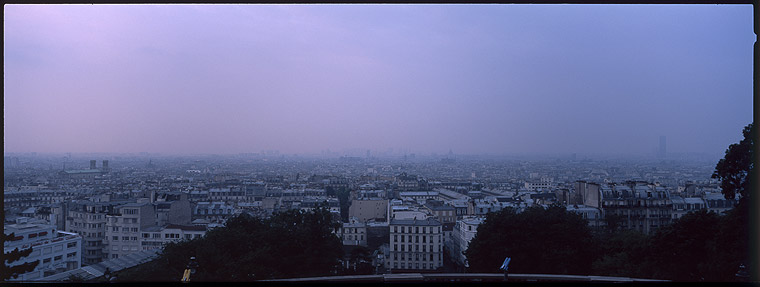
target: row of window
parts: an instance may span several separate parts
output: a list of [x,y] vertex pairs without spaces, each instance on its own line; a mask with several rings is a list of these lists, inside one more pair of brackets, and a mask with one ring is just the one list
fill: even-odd
[[88,228],[91,229],[101,228],[103,227],[103,223],[89,223],[73,222],[74,227]]
[[[412,243],[412,235],[407,235],[407,237],[403,236],[405,235],[400,235],[400,242],[406,242],[404,238],[408,239],[408,243]],[[399,235],[393,235],[393,242],[399,242]],[[415,241],[413,242],[417,243],[420,243],[420,236],[418,235],[414,237]],[[421,235],[422,241],[422,243],[427,243],[427,237],[423,235],[422,237]],[[430,234],[429,239],[430,237],[429,242],[431,243],[435,242],[433,240],[434,236]],[[439,236],[436,236],[438,239],[439,244],[441,241],[441,237]]]
[[[139,239],[136,237],[123,236],[121,237],[122,241],[136,241]],[[112,240],[114,241],[118,241],[119,239],[119,237],[117,236],[112,236]]]
[[[408,258],[409,260],[420,261],[420,260],[424,261],[428,261],[428,260],[425,259],[429,257],[429,262],[434,260],[434,255],[436,254],[430,253],[428,257],[423,254],[416,253],[415,252],[413,260],[411,254],[409,254]],[[399,256],[402,261],[407,260],[406,253],[395,253],[394,251],[393,256],[394,261],[399,259]],[[442,254],[441,256],[440,252],[438,255],[440,261],[441,259]]]
[[[423,267],[421,269],[434,269],[436,268],[434,264],[432,264],[422,263],[421,267]],[[403,261],[401,264],[400,262],[401,269],[406,269],[406,265]],[[415,269],[420,269],[420,264],[421,263],[415,263],[414,268]],[[399,263],[397,262],[395,262],[393,268],[399,269]],[[412,263],[408,263],[410,264],[408,265],[410,269],[413,268],[412,265]]]
[[96,220],[103,219],[103,215],[101,214],[86,214],[86,215],[80,212],[72,212],[71,215],[75,218],[85,218],[91,220]]
[[347,238],[347,240],[364,240],[364,236],[362,235],[352,236],[354,235],[348,235]]
[[[137,251],[140,249],[136,246],[132,246],[124,245],[126,246],[122,246],[121,249],[123,251],[129,251],[130,249],[133,251]],[[111,247],[112,251],[118,251],[120,250],[119,246],[115,245]]]
[[136,227],[125,227],[121,228],[117,226],[112,226],[111,231],[114,232],[119,232],[121,229],[124,233],[129,232],[139,232],[139,229]]
[[418,226],[394,226],[393,228],[393,232],[396,233],[400,233],[398,232],[405,233],[440,233],[441,226],[435,227],[430,227],[424,226],[421,228]]
[[[406,251],[413,252],[411,251],[419,252],[420,250],[420,244],[414,245],[415,247],[413,251],[412,249],[412,245],[407,245],[401,244],[400,246],[400,250],[398,248],[397,244],[393,244],[393,248],[391,251]],[[426,246],[428,245],[422,245],[422,252],[427,252],[427,249],[431,252],[435,252],[435,247],[431,244],[429,248],[429,250]],[[443,245],[439,245],[438,251],[442,251]]]

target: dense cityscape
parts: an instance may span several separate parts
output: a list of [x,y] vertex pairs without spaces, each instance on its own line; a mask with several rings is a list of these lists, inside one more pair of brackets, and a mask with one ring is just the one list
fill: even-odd
[[[612,215],[620,217],[619,228],[650,234],[691,212],[702,210],[723,214],[735,205],[735,200],[727,200],[721,192],[719,179],[710,178],[716,163],[705,160],[674,160],[666,157],[663,145],[659,157],[602,159],[580,158],[575,155],[533,158],[469,156],[452,154],[419,156],[413,155],[375,157],[369,150],[365,156],[318,156],[280,155],[275,152],[227,155],[165,156],[158,154],[5,154],[4,163],[5,233],[17,236],[6,243],[5,250],[32,247],[34,251],[18,263],[40,261],[33,271],[18,275],[18,281],[60,281],[72,278],[93,279],[149,261],[156,257],[166,243],[201,238],[207,231],[222,227],[228,219],[244,214],[260,218],[290,210],[312,211],[323,204],[342,226],[332,231],[341,241],[345,253],[340,262],[341,270],[356,270],[359,263],[351,255],[358,247],[366,254],[362,263],[371,266],[371,274],[402,272],[466,271],[469,266],[465,253],[487,214],[510,208],[519,212],[527,208],[559,205],[581,216],[593,230],[604,229]],[[429,247],[418,239],[405,250],[404,238],[419,233],[430,234]]]

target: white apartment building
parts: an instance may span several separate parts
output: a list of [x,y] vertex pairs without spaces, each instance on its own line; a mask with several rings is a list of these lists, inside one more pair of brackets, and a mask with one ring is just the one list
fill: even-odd
[[142,202],[140,203],[130,203],[124,204],[115,208],[114,212],[106,216],[106,232],[104,241],[103,252],[108,259],[113,259],[118,258],[130,253],[141,251],[140,234],[142,229],[147,227],[156,225],[156,214],[153,205],[148,202]]
[[24,263],[37,261],[39,262],[33,271],[22,274],[12,280],[29,281],[71,270],[76,269],[81,267],[82,237],[76,234],[63,231],[58,231],[55,226],[40,221],[28,222],[26,218],[19,218],[15,224],[6,224],[4,227],[4,233],[9,234],[13,233],[15,237],[4,243],[4,252],[10,252],[17,248],[20,250],[31,248],[33,250],[29,255],[11,263],[11,266],[19,265]]
[[389,239],[390,253],[386,262],[386,268],[393,270],[434,270],[443,266],[443,233],[441,223],[435,219],[429,218],[425,220],[391,220],[389,225],[390,231]]
[[343,223],[342,227],[338,230],[337,234],[341,239],[343,245],[350,245],[367,246],[367,227],[366,223],[354,221],[349,223]]
[[473,217],[469,218],[465,218],[457,221],[455,226],[451,234],[451,238],[447,242],[448,251],[452,259],[461,265],[468,266],[466,256],[462,253],[467,250],[471,241],[477,233],[478,226],[483,223],[484,219],[483,217]]

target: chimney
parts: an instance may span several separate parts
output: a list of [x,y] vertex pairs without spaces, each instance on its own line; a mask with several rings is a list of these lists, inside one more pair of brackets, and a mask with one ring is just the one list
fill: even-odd
[[91,160],[90,163],[90,169],[93,170],[91,169],[96,169],[96,160]]

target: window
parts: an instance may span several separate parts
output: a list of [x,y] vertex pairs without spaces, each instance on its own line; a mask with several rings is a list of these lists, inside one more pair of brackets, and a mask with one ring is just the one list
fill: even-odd
[[51,262],[51,258],[46,258],[44,259],[43,260],[43,264],[48,263],[49,263]]
[[157,239],[159,239],[161,237],[160,234],[161,233],[154,233],[152,236],[152,238]]
[[145,238],[149,238],[149,234],[147,233],[142,233],[142,237]]
[[68,253],[67,256],[67,258],[72,258],[76,256],[77,254],[77,252],[71,252],[73,253]]
[[426,238],[428,237],[423,236],[422,239],[422,243],[426,243]]
[[122,239],[124,241],[128,241],[129,239],[129,237],[127,236],[123,236]]
[[54,257],[54,261],[58,261],[62,260],[62,255],[59,255]]
[[131,237],[132,242],[133,241],[137,241],[138,240],[136,236],[135,237]]
[[130,231],[134,232],[138,232],[138,228],[135,227],[130,229],[132,230]]
[[118,241],[118,236],[112,236],[112,240],[117,241]]

